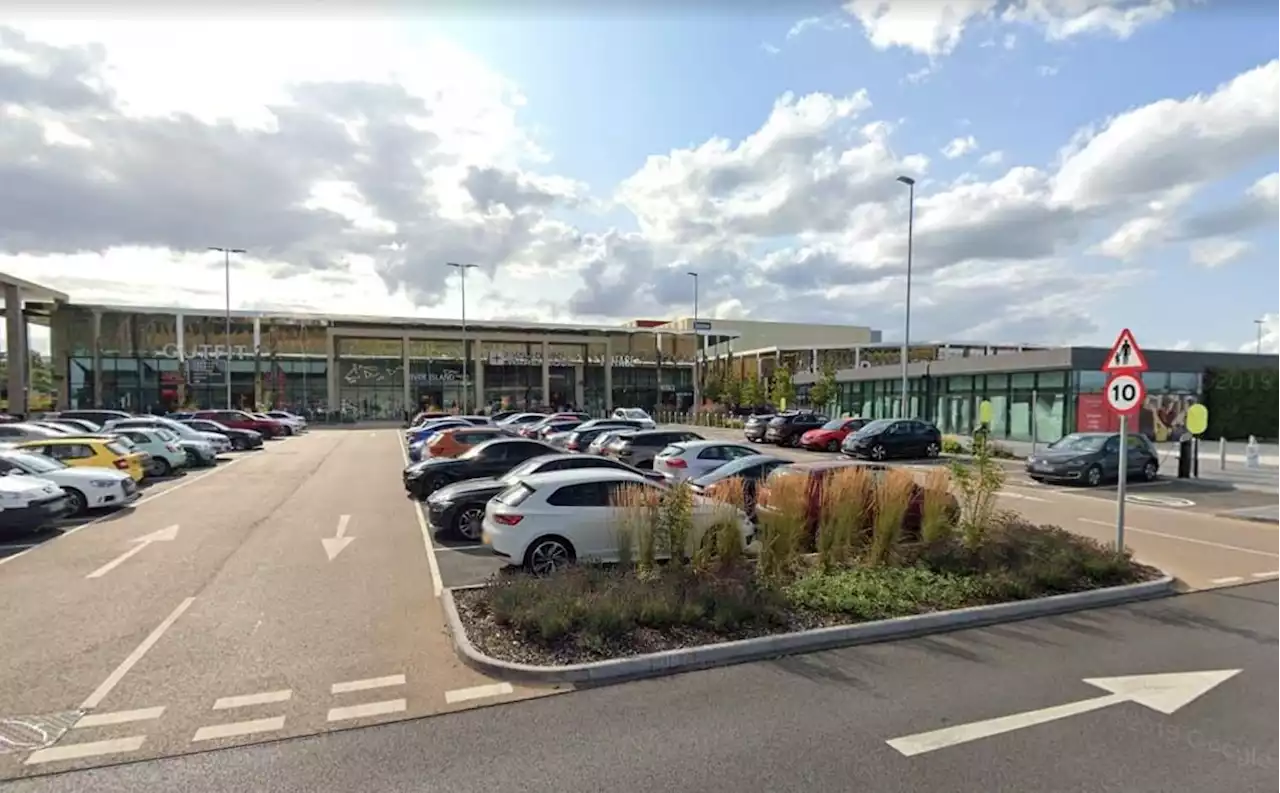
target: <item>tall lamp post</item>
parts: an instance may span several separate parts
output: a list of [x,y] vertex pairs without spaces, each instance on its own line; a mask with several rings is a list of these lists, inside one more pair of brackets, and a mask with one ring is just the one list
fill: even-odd
[[1255,319],[1254,322],[1256,326],[1256,340],[1255,353],[1259,355],[1261,354],[1263,331],[1265,320],[1263,319]]
[[[470,388],[468,381],[468,358],[466,308],[466,274],[469,269],[477,268],[477,264],[446,262],[447,266],[454,268],[458,271],[460,278],[461,305],[462,365],[462,374],[463,390],[461,402],[461,414],[467,415],[467,399]],[[407,371],[404,376],[408,377]]]
[[230,289],[230,254],[243,254],[248,253],[245,249],[211,246],[208,250],[222,253],[224,258],[225,292],[225,326],[224,331],[225,363],[226,367],[225,376],[225,395],[226,409],[232,410],[231,366],[231,312]]
[[908,418],[909,398],[909,384],[908,369],[910,334],[912,265],[914,210],[914,190],[915,180],[907,176],[898,176],[897,181],[907,186],[909,191],[908,214],[908,227],[904,334],[901,353],[901,418]]
[[694,286],[693,293],[693,327],[695,338],[694,376],[693,383],[693,412],[696,416],[700,413],[701,397],[701,338],[698,328],[699,286],[699,277],[697,272],[690,271],[686,274],[692,277]]

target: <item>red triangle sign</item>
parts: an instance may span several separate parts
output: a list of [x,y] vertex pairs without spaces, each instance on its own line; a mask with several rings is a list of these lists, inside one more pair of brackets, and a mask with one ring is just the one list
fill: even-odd
[[1147,370],[1148,366],[1144,355],[1131,331],[1126,328],[1121,331],[1113,345],[1103,365],[1101,371],[1109,373],[1132,372],[1142,372]]

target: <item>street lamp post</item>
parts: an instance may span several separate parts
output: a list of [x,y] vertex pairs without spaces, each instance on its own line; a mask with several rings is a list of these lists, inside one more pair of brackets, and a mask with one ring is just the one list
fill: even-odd
[[911,297],[914,209],[914,179],[906,176],[898,176],[897,181],[907,186],[909,191],[908,216],[908,226],[904,334],[901,353],[901,418],[908,418],[909,398],[909,383],[908,370],[910,335]]
[[1265,320],[1263,319],[1255,319],[1254,322],[1256,326],[1256,342],[1255,353],[1260,355],[1261,353],[1263,331]]
[[230,254],[247,254],[245,249],[210,246],[209,250],[223,253],[224,259],[225,293],[225,325],[224,332],[225,362],[226,368],[225,375],[225,395],[226,409],[232,410],[231,368],[231,312],[230,289]]
[[[466,311],[466,292],[465,288],[467,271],[479,266],[475,264],[447,262],[447,266],[454,268],[458,271],[460,278],[461,304],[462,366],[462,376],[463,390],[461,402],[461,414],[467,415],[467,399],[470,388],[468,381],[468,357]],[[404,376],[408,377],[407,371]]]
[[697,416],[700,412],[701,398],[701,338],[698,328],[699,286],[699,277],[697,272],[690,271],[686,274],[692,277],[694,286],[693,295],[693,328],[695,340],[695,350],[693,388],[693,414]]

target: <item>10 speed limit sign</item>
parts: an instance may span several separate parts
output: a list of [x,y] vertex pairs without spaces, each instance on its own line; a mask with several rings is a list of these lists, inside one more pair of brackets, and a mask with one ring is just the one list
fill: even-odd
[[1146,392],[1139,374],[1115,374],[1108,380],[1105,390],[1105,398],[1109,407],[1116,413],[1121,415],[1133,413],[1144,403]]

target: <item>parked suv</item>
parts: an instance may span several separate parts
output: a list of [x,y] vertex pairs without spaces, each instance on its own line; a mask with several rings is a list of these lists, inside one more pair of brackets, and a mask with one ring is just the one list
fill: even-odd
[[[1118,433],[1070,433],[1027,458],[1026,469],[1028,476],[1037,481],[1074,482],[1096,487],[1106,481],[1117,481],[1119,476],[1120,440]],[[1153,481],[1158,477],[1159,465],[1158,449],[1144,435],[1126,435],[1127,447],[1126,478]]]
[[876,419],[846,437],[841,448],[842,453],[851,457],[861,457],[879,461],[894,458],[937,458],[941,452],[942,438],[939,429],[932,423],[917,419]]
[[801,437],[805,432],[821,427],[830,420],[827,416],[807,411],[788,411],[776,416],[769,421],[765,434],[764,440],[782,446],[799,446]]
[[236,410],[202,410],[195,413],[191,418],[214,421],[236,429],[252,430],[260,433],[265,438],[278,438],[284,434],[284,426],[279,422],[273,419],[258,418],[244,411]]
[[774,418],[774,414],[758,414],[747,417],[744,422],[744,436],[748,441],[757,442],[763,442],[769,422]]
[[606,455],[640,469],[652,469],[654,460],[657,454],[671,444],[692,440],[703,440],[702,436],[690,431],[668,430],[650,430],[634,432],[618,439],[604,450]]

